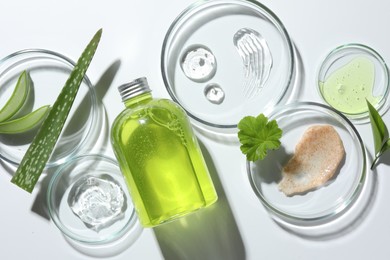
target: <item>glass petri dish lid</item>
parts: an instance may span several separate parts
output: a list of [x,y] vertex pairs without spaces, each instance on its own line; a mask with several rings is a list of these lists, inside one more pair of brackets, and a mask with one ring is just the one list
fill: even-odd
[[355,123],[365,123],[369,121],[369,116],[366,98],[382,115],[386,112],[389,106],[388,98],[389,92],[389,75],[388,68],[385,62],[378,52],[367,46],[355,43],[340,46],[331,51],[326,57],[322,63],[318,72],[317,83],[319,94],[326,103],[342,113]]
[[[298,102],[278,107],[269,114],[269,120],[275,119],[283,132],[281,140],[281,148],[275,151],[271,151],[264,160],[255,162],[247,162],[247,171],[250,183],[256,195],[271,214],[274,219],[283,224],[297,226],[318,226],[336,219],[348,210],[357,199],[365,182],[367,169],[365,148],[360,136],[351,122],[343,115],[333,108],[321,104],[309,102]],[[279,190],[278,184],[282,177],[282,169],[293,155],[296,145],[306,129],[313,125],[332,125],[342,140],[346,155],[340,165],[338,172],[326,183],[317,189],[289,197]]]
[[[4,105],[12,94],[19,76],[25,69],[28,73],[32,83],[27,102],[20,113],[25,114],[45,105],[52,105],[55,101],[69,76],[75,64],[73,61],[63,55],[49,50],[37,49],[26,49],[11,54],[0,60],[0,108]],[[47,168],[61,164],[90,144],[98,131],[93,131],[98,121],[100,115],[96,95],[93,87],[89,79],[85,76],[77,94],[67,120],[53,153],[46,166]],[[0,157],[11,164],[18,165],[21,161],[38,129],[38,127],[25,133],[17,134],[0,134]]]
[[[124,244],[128,245],[134,242],[142,230],[138,222],[132,202],[128,191],[127,186],[116,161],[106,156],[95,154],[88,154],[74,157],[59,167],[51,178],[47,191],[46,197],[49,214],[54,223],[71,244],[84,253],[97,256],[101,257],[110,254],[119,253],[112,250],[122,250],[129,247],[122,248],[119,244]],[[121,241],[124,236],[126,241]],[[104,247],[99,247],[103,245],[107,245]]]
[[288,95],[291,85],[294,69],[294,59],[292,43],[286,29],[276,15],[263,5],[255,1],[237,0],[216,0],[214,1],[200,1],[190,6],[179,15],[170,27],[163,42],[161,62],[162,75],[166,88],[172,99],[181,105],[196,125],[220,129],[236,129],[239,120],[246,115],[256,115],[260,112],[270,111],[274,106],[283,102]]

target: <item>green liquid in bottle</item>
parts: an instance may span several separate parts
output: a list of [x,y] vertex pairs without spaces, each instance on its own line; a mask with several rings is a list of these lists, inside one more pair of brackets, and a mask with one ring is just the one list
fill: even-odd
[[373,105],[377,104],[380,100],[381,97],[374,97],[372,93],[374,84],[375,72],[374,64],[368,59],[363,57],[357,57],[347,64],[331,74],[326,80],[325,82],[320,82],[320,90],[325,100],[328,104],[341,112],[349,114],[360,114],[368,111],[366,99]]
[[111,135],[113,147],[122,172],[127,182],[138,215],[143,226],[151,227],[170,220],[211,204],[217,200],[217,195],[196,139],[184,111],[174,103],[168,100],[152,98],[149,92],[125,101],[127,109],[118,116],[114,122]]

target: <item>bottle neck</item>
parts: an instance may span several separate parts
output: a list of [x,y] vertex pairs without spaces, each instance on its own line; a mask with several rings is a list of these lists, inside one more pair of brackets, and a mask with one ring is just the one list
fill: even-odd
[[146,92],[148,93],[141,94],[132,98],[126,99],[128,100],[123,101],[125,105],[127,108],[136,106],[142,103],[148,102],[148,101],[152,99],[152,96],[150,92]]
[[119,92],[126,107],[131,107],[144,102],[148,100],[152,99],[151,90],[149,87],[146,77],[142,77],[135,80],[129,83],[124,84],[118,87]]

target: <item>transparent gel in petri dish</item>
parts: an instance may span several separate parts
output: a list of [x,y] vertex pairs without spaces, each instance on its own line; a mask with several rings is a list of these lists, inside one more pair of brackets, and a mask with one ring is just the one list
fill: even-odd
[[74,157],[58,167],[50,180],[46,196],[49,214],[53,222],[72,246],[77,250],[84,254],[96,257],[105,257],[117,255],[131,246],[142,232],[142,228],[139,223],[124,179],[116,161],[107,156],[95,154],[88,154]]
[[[171,98],[184,108],[196,126],[205,127],[216,132],[235,132],[240,119],[248,115],[257,115],[262,112],[268,112],[275,106],[285,101],[292,87],[291,82],[294,70],[294,54],[291,40],[281,21],[265,6],[255,1],[237,0],[217,0],[213,1],[200,1],[190,6],[179,15],[170,27],[165,37],[162,49],[162,59],[161,63],[164,82]],[[195,57],[193,66],[186,66],[182,64],[188,56]],[[197,75],[195,78],[188,75]]]

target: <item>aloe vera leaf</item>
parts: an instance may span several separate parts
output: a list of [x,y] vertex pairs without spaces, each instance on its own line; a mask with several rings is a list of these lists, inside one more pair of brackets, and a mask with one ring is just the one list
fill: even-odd
[[27,99],[28,94],[30,89],[31,82],[29,77],[26,71],[23,71],[19,77],[17,83],[13,92],[11,96],[8,100],[6,104],[4,106],[0,111],[0,122],[2,122],[10,118],[18,112],[22,107]]
[[49,110],[50,110],[50,106],[46,105],[41,107],[30,113],[22,117],[16,119],[3,122],[0,123],[0,133],[3,134],[13,134],[22,133],[32,129],[39,125],[43,120],[46,116]]
[[22,160],[15,174],[11,180],[11,182],[30,193],[32,192],[51,155],[63,127],[81,83],[98,46],[102,32],[101,28],[94,36],[81,55],[76,64],[48,115],[42,124]]

